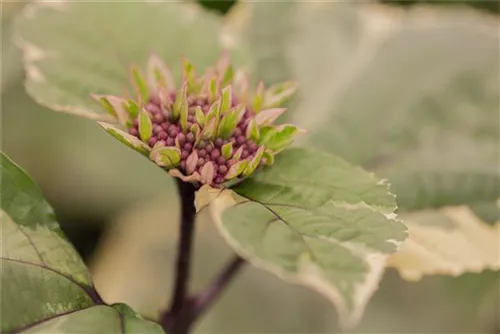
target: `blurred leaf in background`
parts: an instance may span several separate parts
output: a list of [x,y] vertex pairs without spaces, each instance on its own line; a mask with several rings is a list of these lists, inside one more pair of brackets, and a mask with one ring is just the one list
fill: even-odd
[[[342,156],[352,163],[360,164],[388,178],[396,195],[400,211],[416,213],[420,210],[436,209],[448,205],[472,205],[495,202],[500,196],[500,172],[498,166],[500,160],[498,111],[499,81],[498,20],[459,8],[435,9],[424,7],[404,12],[372,4],[332,3],[270,3],[266,4],[245,5],[253,14],[245,36],[253,43],[259,59],[258,66],[260,73],[277,77],[293,77],[302,85],[291,119],[311,131],[308,143]],[[280,17],[285,27],[272,25]]]
[[[423,0],[379,0],[379,2],[389,5],[410,7],[414,5],[424,4],[441,6],[444,5],[449,5],[453,6],[460,5],[469,6],[487,12],[498,14],[500,13],[500,1],[496,0],[471,0],[449,1]],[[220,11],[222,14],[227,12],[239,1],[227,0],[223,1],[203,0],[198,0],[198,3],[209,9]]]

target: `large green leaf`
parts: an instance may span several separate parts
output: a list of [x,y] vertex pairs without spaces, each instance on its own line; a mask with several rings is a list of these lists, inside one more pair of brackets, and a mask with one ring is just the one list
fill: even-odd
[[309,286],[323,294],[336,305],[341,322],[348,328],[359,321],[368,300],[376,289],[384,269],[386,256],[397,250],[406,233],[403,225],[394,219],[395,204],[393,195],[389,193],[386,184],[360,169],[350,165],[339,158],[323,153],[301,149],[292,149],[280,153],[273,168],[267,168],[232,189],[238,194],[234,200],[231,191],[227,190],[215,195],[211,205],[211,211],[221,232],[231,246],[254,265],[268,270],[287,280]]
[[1,333],[20,332],[48,332],[58,329],[60,333],[91,332],[129,333],[148,330],[152,333],[163,333],[158,325],[143,320],[131,312],[124,313],[105,305],[96,292],[87,268],[72,246],[64,237],[54,217],[53,210],[43,198],[40,191],[26,173],[2,153],[1,158],[1,241],[0,258],[1,268],[0,280],[3,288],[1,299]]
[[24,171],[2,154],[1,159],[2,178],[1,193],[2,225],[2,257],[6,257],[12,260],[27,262],[31,265],[38,267],[48,267],[80,284],[90,287],[92,283],[90,276],[85,265],[71,245],[63,236],[52,209],[43,197],[40,191]]
[[187,56],[199,69],[210,65],[221,53],[221,21],[218,15],[204,10],[195,3],[156,2],[72,2],[40,3],[27,6],[16,23],[16,38],[23,51],[27,77],[26,87],[29,93],[40,103],[53,109],[73,113],[92,118],[106,119],[101,110],[90,97],[89,93],[121,95],[124,88],[128,87],[130,65],[146,66],[147,57],[154,51],[169,64],[176,75],[180,75],[180,56]]
[[311,144],[339,155],[353,163],[362,165],[388,178],[398,198],[398,205],[403,211],[495,200],[500,196],[500,179],[498,166],[500,125],[498,121],[499,81],[498,21],[471,11],[451,7],[441,10],[426,8],[406,12],[368,3],[333,2],[327,3],[295,2],[291,3],[256,3],[250,6],[252,14],[247,32],[257,59],[259,72],[271,80],[287,77],[300,82],[300,96],[291,120],[309,130],[311,135],[304,137]]

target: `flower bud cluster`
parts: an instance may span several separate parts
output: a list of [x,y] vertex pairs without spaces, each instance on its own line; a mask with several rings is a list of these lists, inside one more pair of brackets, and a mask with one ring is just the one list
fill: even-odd
[[138,98],[132,99],[103,95],[93,95],[113,117],[115,117],[125,131],[107,124],[100,124],[111,134],[129,146],[146,155],[159,166],[168,170],[171,175],[196,184],[206,184],[217,187],[232,179],[249,176],[262,165],[272,165],[276,154],[288,145],[301,130],[292,124],[274,125],[275,120],[286,110],[278,107],[294,94],[296,87],[292,82],[272,86],[266,90],[261,82],[253,93],[248,91],[248,78],[241,73],[235,73],[227,56],[223,56],[214,68],[208,69],[203,76],[197,77],[193,67],[187,60],[183,60],[183,77],[181,86],[178,90],[169,68],[154,54],[149,60],[147,77],[137,68],[132,68],[132,83]]

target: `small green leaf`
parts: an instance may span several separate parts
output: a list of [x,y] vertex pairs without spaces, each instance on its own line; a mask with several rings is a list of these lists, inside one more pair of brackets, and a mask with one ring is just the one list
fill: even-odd
[[212,121],[214,121],[213,126],[214,126],[213,131],[214,131],[213,136],[217,136],[218,132],[218,129],[221,117],[220,108],[221,110],[221,104],[222,102],[220,97],[215,103],[213,103],[207,114],[207,118],[209,124]]
[[262,108],[264,97],[264,84],[261,80],[258,85],[252,101],[252,109],[254,113],[258,113]]
[[246,131],[246,137],[251,140],[256,141],[258,141],[260,137],[259,127],[255,119],[256,118],[254,118],[249,121]]
[[268,109],[260,111],[259,112],[255,117],[255,120],[258,126],[268,125],[272,125],[286,110],[285,108],[274,108],[272,109]]
[[116,112],[114,107],[113,106],[108,100],[105,95],[103,95],[91,94],[92,98],[93,98],[100,103],[103,108],[112,116],[116,118],[118,118],[117,112]]
[[230,56],[228,52],[226,51],[220,58],[216,65],[216,70],[218,75],[221,77],[222,81],[221,86],[224,87],[228,85],[232,82],[234,74],[234,70],[232,66],[231,65]]
[[126,100],[124,103],[124,107],[127,112],[129,115],[129,119],[135,119],[138,115],[141,108],[135,101],[131,100]]
[[95,100],[99,101],[104,108],[111,115],[116,118],[121,125],[126,126],[130,119],[129,114],[125,107],[128,100],[124,99],[125,98],[109,95],[102,95],[90,94]]
[[176,90],[176,86],[175,81],[171,72],[167,65],[163,61],[157,54],[153,54],[149,57],[148,64],[148,79],[149,87],[152,92],[156,91],[160,88],[167,89],[165,90],[173,92]]
[[237,107],[233,108],[228,112],[224,115],[220,123],[218,133],[219,137],[228,138],[230,137],[245,113],[245,107],[242,105],[238,105]]
[[200,137],[201,129],[199,125],[197,124],[192,124],[191,129],[190,127],[190,132],[195,136],[193,137],[198,138]]
[[226,86],[222,91],[221,95],[221,99],[220,114],[223,115],[232,107],[232,90],[231,86]]
[[237,149],[235,153],[233,154],[232,158],[237,161],[240,160],[243,150],[243,146],[241,146],[241,147]]
[[139,113],[138,118],[138,127],[139,135],[141,139],[143,142],[147,142],[150,138],[152,134],[153,130],[153,124],[149,114],[144,108],[142,108]]
[[265,152],[265,147],[261,145],[255,154],[255,156],[250,161],[247,166],[243,172],[243,176],[250,176],[258,167],[263,156],[264,150]]
[[230,159],[233,152],[233,144],[232,142],[228,142],[221,147],[221,151],[222,155],[225,159]]
[[215,119],[219,118],[220,113],[220,109],[221,99],[219,98],[212,104],[206,116],[207,121],[211,119]]
[[265,161],[265,164],[268,165],[273,165],[275,160],[275,155],[271,152],[273,151],[265,150],[262,157]]
[[198,93],[201,87],[199,83],[197,81],[195,73],[195,69],[193,65],[187,58],[183,58],[182,60],[183,66],[183,79],[187,84],[187,92],[190,93]]
[[209,84],[209,93],[208,91],[209,97],[209,102],[212,103],[216,101],[218,94],[219,86],[217,77],[214,77],[210,79]]
[[184,82],[180,90],[177,92],[175,101],[172,110],[172,119],[174,120],[178,120],[182,113],[184,108],[187,109],[187,84]]
[[266,90],[264,97],[263,107],[264,109],[277,107],[288,101],[295,93],[298,87],[297,83],[293,82],[285,82],[278,84],[272,85],[270,88]]
[[277,127],[269,131],[263,136],[261,137],[260,144],[264,145],[268,148],[273,151],[279,151],[289,145],[297,135],[304,131],[298,128],[297,126],[289,124],[285,124]]
[[201,128],[203,128],[205,124],[206,120],[206,117],[201,107],[200,106],[196,106],[195,109],[195,115],[197,123],[199,124]]
[[142,103],[145,103],[149,98],[149,92],[146,80],[143,73],[142,74],[142,70],[137,67],[132,67],[131,70],[132,82],[134,86],[134,88],[138,95],[140,96]]
[[226,180],[230,180],[235,178],[241,175],[247,167],[250,161],[246,160],[242,160],[235,163],[235,164],[231,166],[225,177]]
[[149,154],[150,150],[149,146],[148,146],[136,137],[129,134],[117,128],[110,124],[103,122],[98,122],[99,125],[104,128],[104,130],[115,138],[129,147],[137,151],[146,156]]
[[183,99],[184,101],[180,111],[180,123],[181,127],[184,132],[188,130],[188,116],[189,114],[187,100],[187,96],[184,96]]
[[165,167],[169,169],[177,167],[180,163],[181,159],[181,152],[179,148],[175,147],[165,147],[161,145],[156,145],[153,149],[150,154],[150,159],[155,162],[158,166]]
[[201,139],[210,139],[214,137],[215,133],[216,120],[213,116],[212,118],[210,118],[205,126],[202,130],[200,136]]

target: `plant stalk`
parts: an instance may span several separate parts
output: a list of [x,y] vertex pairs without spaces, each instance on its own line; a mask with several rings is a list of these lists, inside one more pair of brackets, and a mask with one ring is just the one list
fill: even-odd
[[215,301],[220,295],[245,262],[242,258],[236,255],[221,271],[214,279],[207,288],[197,295],[190,297],[189,292],[190,267],[193,239],[195,227],[195,221],[196,211],[194,203],[196,189],[192,184],[176,179],[178,190],[181,200],[181,209],[180,238],[177,249],[177,260],[175,270],[175,278],[170,305],[167,311],[163,313],[160,323],[165,332],[169,334],[187,334],[191,326]]
[[180,239],[177,250],[177,261],[175,269],[175,279],[170,306],[168,311],[164,314],[161,320],[161,324],[164,330],[170,334],[184,334],[188,332],[190,323],[190,310],[188,300],[188,290],[190,274],[190,264],[192,249],[193,238],[195,227],[195,221],[196,211],[194,203],[195,197],[195,188],[192,184],[184,182],[180,179],[176,179],[178,190],[181,200],[181,210]]
[[245,263],[247,262],[236,254],[226,265],[206,289],[191,299],[191,304],[193,309],[191,313],[192,321],[194,321],[208,309],[214,303],[241,268]]

